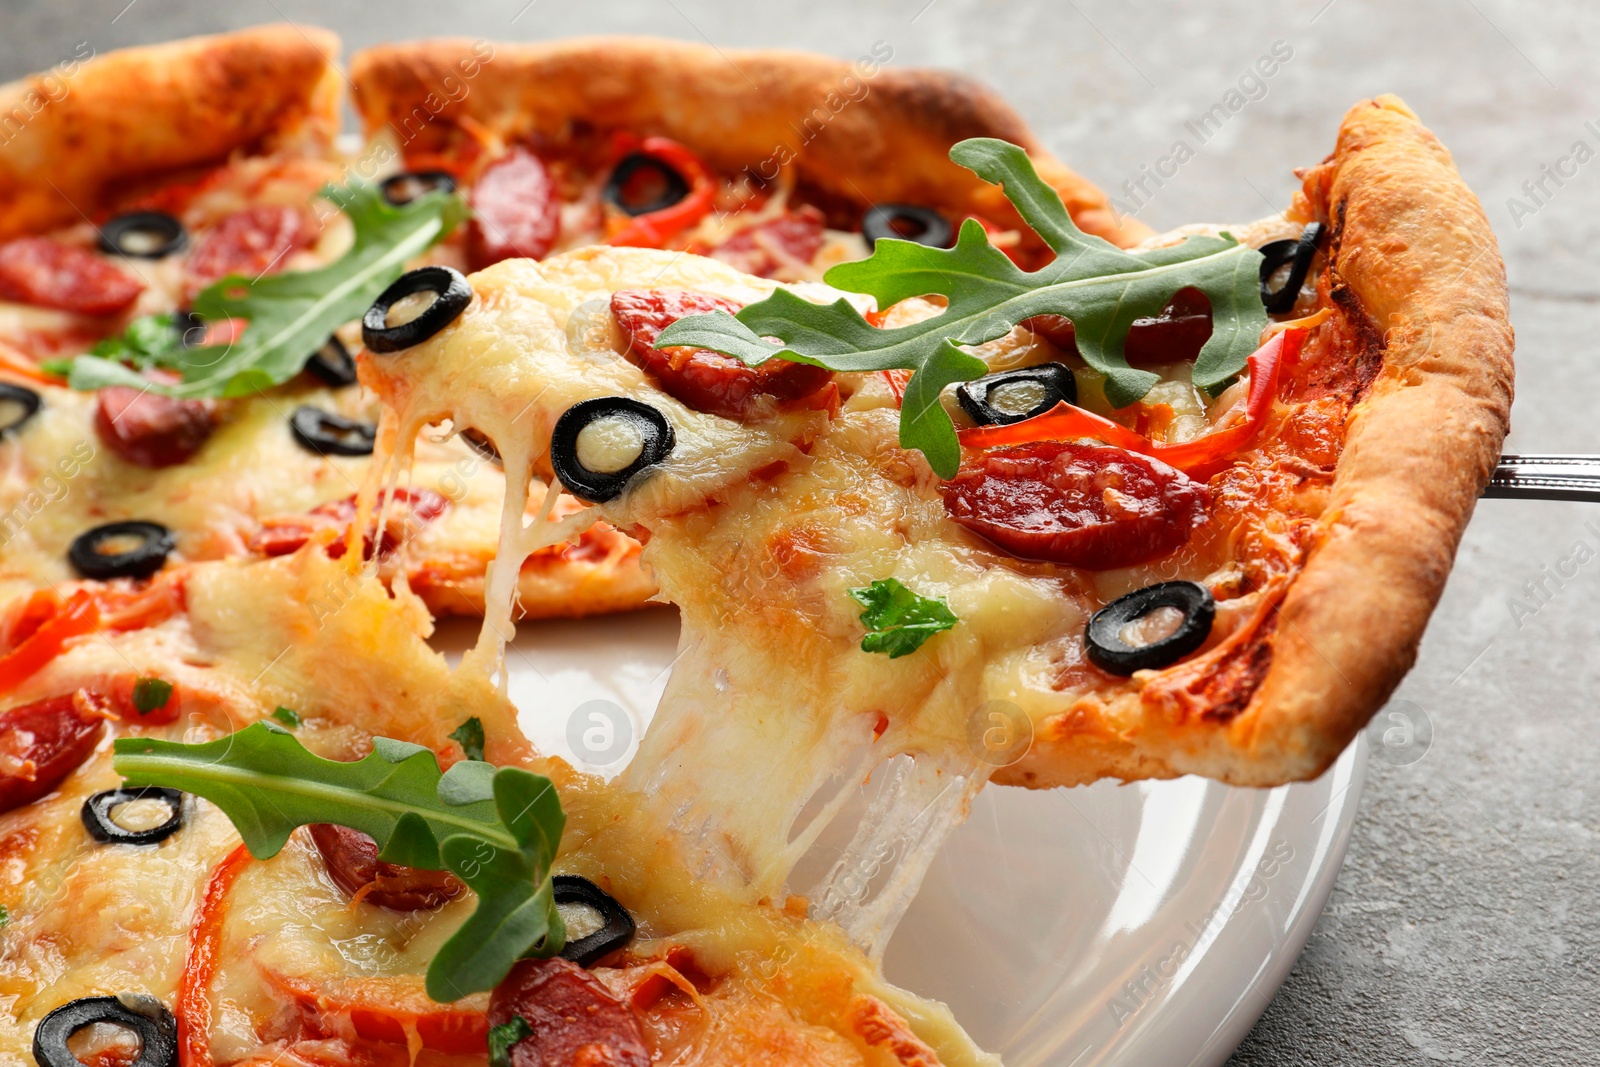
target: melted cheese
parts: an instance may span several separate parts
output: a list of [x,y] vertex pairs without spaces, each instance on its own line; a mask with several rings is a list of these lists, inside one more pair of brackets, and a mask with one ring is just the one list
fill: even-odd
[[[183,714],[172,726],[120,723],[114,730],[198,741],[225,735],[285,704],[301,712],[300,740],[324,756],[348,759],[364,752],[374,734],[409,738],[454,759],[449,733],[468,714],[483,722],[491,761],[528,767],[555,779],[569,820],[558,869],[595,879],[628,907],[639,923],[632,968],[597,973],[620,989],[666,967],[668,953],[689,949],[698,968],[715,979],[709,988],[641,1010],[642,1024],[663,1049],[692,1048],[704,1065],[742,1063],[741,1050],[773,1049],[772,1063],[885,1064],[859,1020],[881,1002],[906,1018],[950,1067],[991,1063],[969,1045],[946,1011],[894,989],[834,927],[728,893],[693,876],[660,809],[638,794],[537,756],[517,730],[515,709],[472,672],[454,671],[422,641],[432,624],[419,602],[331,559],[314,543],[299,553],[260,563],[219,562],[192,566],[183,573],[188,610],[154,627],[78,643],[4,701],[19,703],[127,673],[157,671],[177,683]],[[77,812],[87,794],[116,785],[106,744],[54,796],[0,816],[0,898],[12,920],[0,933],[0,1060],[23,1061],[38,1018],[71,997],[143,991],[171,1005],[187,950],[194,909],[207,877],[238,842],[225,816],[197,800],[187,828],[150,849],[94,846],[83,832]],[[483,995],[446,1007],[425,1000],[421,977],[434,953],[472,909],[466,898],[434,912],[399,914],[348,901],[332,884],[311,845],[298,833],[276,858],[250,862],[229,894],[213,994],[212,1047],[218,1062],[279,1055],[298,1001],[334,1033],[355,1033],[353,1011],[367,1005],[413,1029],[423,1013],[483,1010]]]
[[[879,766],[889,780],[843,857],[813,893],[813,915],[831,919],[875,957],[913,895],[934,852],[993,769],[985,749],[972,743],[973,718],[993,700],[1017,698],[1016,674],[1039,644],[1082,629],[1092,592],[1046,570],[1004,565],[948,522],[932,474],[897,447],[897,411],[881,404],[851,406],[831,425],[821,412],[792,413],[751,427],[690,410],[663,393],[631,362],[569,342],[568,317],[617,288],[648,286],[695,288],[748,303],[772,288],[709,261],[637,250],[591,249],[544,261],[505,263],[473,277],[476,298],[459,319],[421,347],[362,367],[396,413],[393,443],[402,462],[423,426],[444,420],[481,431],[500,446],[512,482],[539,469],[554,421],[575,402],[624,394],[654,405],[672,423],[678,444],[664,461],[599,510],[612,522],[649,531],[646,560],[683,618],[682,651],[650,730],[619,784],[651,798],[690,853],[694,877],[742,900],[780,899],[795,867],[864,775]],[[923,594],[945,596],[963,623],[915,655],[894,661],[860,652],[858,610],[845,591],[893,575]],[[481,649],[496,647],[507,611],[493,607]],[[509,524],[499,565],[515,566],[519,524]]]
[[[326,390],[301,377],[259,396],[218,404],[218,427],[194,457],[177,466],[155,471],[125,462],[105,446],[93,426],[96,395],[24,381],[43,396],[42,410],[24,428],[0,441],[0,605],[30,590],[77,579],[65,556],[73,538],[97,524],[126,519],[157,520],[177,534],[176,562],[244,556],[264,521],[300,515],[318,505],[354,495],[366,481],[369,460],[359,457],[319,457],[296,444],[288,429],[289,415],[304,403],[356,419],[375,420],[375,405],[357,389]],[[417,531],[409,576],[436,613],[476,613],[483,600],[483,576],[495,555],[504,490],[501,473],[458,443],[424,445],[412,471],[411,487],[435,490],[452,503],[444,515]],[[207,229],[234,212],[261,204],[314,205],[318,230],[310,247],[295,252],[276,265],[279,270],[310,270],[338,259],[353,240],[349,220],[315,195],[324,185],[344,177],[337,162],[317,158],[254,156],[237,158],[205,178],[180,213],[196,244]],[[637,607],[654,591],[637,566],[637,548],[613,534],[614,554],[596,559],[571,559],[549,552],[538,568],[514,578],[521,610],[532,616],[567,615]],[[77,354],[109,329],[107,321],[0,301],[0,354],[15,349],[17,358]],[[134,306],[116,324],[144,315],[171,312],[187,301],[184,255],[123,262],[146,286]],[[53,235],[69,243],[92,246],[95,230],[86,221]],[[430,261],[460,255],[447,243],[429,252]],[[353,350],[359,339],[359,328],[346,327],[339,334]]]

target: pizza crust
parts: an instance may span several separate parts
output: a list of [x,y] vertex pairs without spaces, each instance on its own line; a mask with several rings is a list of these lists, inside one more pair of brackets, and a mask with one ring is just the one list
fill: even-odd
[[470,40],[433,40],[373,47],[354,54],[350,63],[353,97],[369,135],[404,130],[408,151],[439,151],[463,136],[478,136],[485,129],[503,138],[560,137],[583,125],[659,134],[684,142],[722,172],[762,171],[791,158],[799,178],[862,208],[880,202],[911,202],[939,208],[955,218],[974,212],[1002,225],[1024,229],[1024,241],[1037,241],[999,190],[948,159],[950,145],[967,137],[998,137],[1023,146],[1083,229],[1126,246],[1149,234],[1142,223],[1116,215],[1103,193],[1045,151],[1017,113],[983,85],[956,73],[880,67],[868,78],[851,63],[797,52],[724,50],[698,44],[638,38],[612,37],[494,46],[493,54],[464,87],[459,62],[475,54]]
[[1306,173],[1292,215],[1329,224],[1335,299],[1345,289],[1344,309],[1364,317],[1383,361],[1374,381],[1350,412],[1345,443],[1315,542],[1271,621],[1270,664],[1244,709],[1221,726],[1207,721],[1154,721],[1146,706],[1144,727],[1120,736],[1095,727],[1140,716],[1141,693],[1125,693],[1111,706],[1077,706],[1038,726],[1033,750],[994,780],[1037,787],[1083,782],[1103,774],[1126,779],[1198,774],[1237,784],[1267,786],[1321,775],[1383,704],[1413,663],[1427,622],[1447,579],[1458,542],[1498,458],[1508,426],[1513,382],[1513,341],[1503,263],[1487,218],[1440,142],[1397,97],[1383,95],[1349,110],[1330,159]]
[[[311,154],[329,154],[338,126],[341,77],[333,64],[339,50],[339,38],[325,30],[277,24],[239,32],[116,51],[90,60],[65,82],[69,93],[42,107],[0,152],[0,240],[70,224],[105,210],[135,182],[185,168],[217,163],[239,149],[294,147]],[[0,114],[34,111],[26,103],[49,89],[42,74],[0,86]]]

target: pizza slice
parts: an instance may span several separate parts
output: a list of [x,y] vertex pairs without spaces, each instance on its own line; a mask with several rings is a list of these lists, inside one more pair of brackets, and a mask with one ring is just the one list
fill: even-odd
[[[0,845],[8,859],[1,872],[0,1057],[8,1062],[177,1064],[398,1065],[500,1064],[603,1063],[638,1067],[657,1062],[872,1067],[992,1064],[942,1007],[894,987],[836,927],[806,918],[806,902],[697,876],[666,806],[538,755],[522,737],[513,707],[479,676],[454,671],[423,641],[432,625],[421,602],[325,551],[333,535],[320,530],[306,547],[275,559],[188,564],[164,571],[140,611],[91,583],[77,591],[117,625],[60,641],[32,675],[0,696]],[[7,619],[0,669],[34,637],[56,621]]]
[[[968,222],[953,250],[882,239],[871,259],[830,269],[831,298],[751,277],[711,259],[597,247],[450,280],[458,295],[412,347],[363,359],[362,373],[392,411],[392,444],[402,467],[413,439],[441,420],[489,438],[505,458],[511,488],[546,470],[601,518],[644,539],[646,563],[683,618],[683,653],[627,784],[681,798],[687,814],[744,848],[723,861],[759,885],[780,886],[791,869],[801,810],[832,777],[906,753],[931,772],[922,800],[984,778],[1032,786],[1198,774],[1260,787],[1319,775],[1382,703],[1408,666],[1505,431],[1512,379],[1503,269],[1484,215],[1437,140],[1399,100],[1386,96],[1351,109],[1328,161],[1303,172],[1304,187],[1286,213],[1244,227],[1190,227],[1125,253],[1079,229],[1018,148],[988,139],[959,144],[953,157],[1005,192],[1035,234],[1060,255],[1034,272],[1020,269]],[[610,306],[617,330],[597,343],[572,344],[564,324],[597,301]],[[688,386],[760,397],[747,411],[711,410]],[[504,561],[550,533],[508,528]],[[775,750],[797,771],[776,781],[756,753]]]
[[[348,525],[367,472],[377,406],[357,389],[350,348],[359,344],[358,316],[368,300],[445,233],[461,209],[453,196],[414,205],[379,189],[352,186],[346,160],[334,147],[343,78],[332,64],[338,41],[324,31],[277,27],[113,53],[74,64],[71,92],[37,113],[0,151],[0,519],[0,601],[81,578],[142,580],[165,561],[280,554],[299,546],[313,528]],[[415,542],[407,577],[438,614],[476,612],[504,496],[499,472],[458,441],[433,447],[414,472],[409,514],[369,541],[378,555],[402,537]],[[640,606],[652,593],[632,540],[597,527],[530,560],[518,592],[523,615],[578,615]],[[24,101],[49,89],[37,77],[0,90],[5,100]],[[67,380],[69,364],[86,352],[92,369]]]

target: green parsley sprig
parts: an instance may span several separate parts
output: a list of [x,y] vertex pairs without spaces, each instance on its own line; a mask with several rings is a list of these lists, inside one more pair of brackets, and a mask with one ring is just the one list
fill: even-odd
[[565,928],[554,901],[551,868],[566,821],[556,791],[547,778],[519,769],[464,759],[442,775],[433,753],[420,745],[375,737],[372,752],[358,762],[329,761],[312,754],[282,728],[264,720],[216,741],[191,745],[149,738],[122,737],[115,742],[114,766],[130,786],[166,786],[210,799],[227,814],[252,854],[264,860],[277,854],[297,826],[330,822],[356,829],[375,838],[383,861],[456,874],[477,896],[477,909],[436,954],[425,977],[428,996],[443,1003],[496,986],[520,957],[554,955],[565,945]]
[[1129,367],[1123,352],[1127,333],[1135,319],[1156,315],[1178,290],[1194,286],[1209,297],[1214,330],[1196,359],[1192,381],[1208,390],[1242,370],[1267,321],[1259,293],[1260,253],[1229,237],[1191,236],[1172,246],[1133,254],[1078,229],[1055,191],[1038,176],[1022,148],[993,138],[973,138],[954,145],[950,158],[992,184],[999,184],[1024,221],[1056,252],[1054,260],[1037,271],[1025,272],[993,245],[976,219],[964,222],[954,248],[939,249],[897,239],[879,239],[870,258],[830,267],[824,279],[835,288],[870,294],[885,308],[910,297],[937,295],[948,301],[944,311],[924,321],[886,330],[870,325],[846,299],[819,306],[783,288],[731,316],[721,311],[683,318],[662,332],[656,347],[691,346],[715,350],[756,366],[775,356],[844,372],[913,369],[903,397],[899,436],[902,447],[921,450],[936,473],[948,479],[957,471],[961,454],[954,427],[939,398],[945,386],[986,375],[988,367],[964,348],[996,339],[1029,317],[1054,314],[1072,319],[1079,354],[1104,376],[1106,395],[1115,407],[1138,401],[1159,380],[1154,373]]
[[448,736],[460,745],[467,759],[483,762],[486,739],[484,728],[480,719],[474,715],[465,720]]
[[865,608],[858,618],[869,629],[860,642],[862,651],[888,654],[891,659],[907,655],[917,650],[931,637],[954,626],[959,620],[942,598],[927,598],[916,593],[893,577],[874,581],[867,587],[847,590],[848,595]]

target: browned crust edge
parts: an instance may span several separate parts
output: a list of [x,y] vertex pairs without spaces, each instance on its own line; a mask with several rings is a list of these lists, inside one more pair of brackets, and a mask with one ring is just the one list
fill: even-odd
[[1505,270],[1489,221],[1440,141],[1397,96],[1383,96],[1355,106],[1345,117],[1333,159],[1307,176],[1304,196],[1333,230],[1335,268],[1384,339],[1383,367],[1367,397],[1354,408],[1319,541],[1283,603],[1273,665],[1250,707],[1229,729],[1241,755],[1228,779],[1257,785],[1315,777],[1328,767],[1388,698],[1413,663],[1428,619],[1443,590],[1461,537],[1499,456],[1509,423],[1515,369]]
[[[655,583],[640,563],[636,549],[626,557],[612,564],[570,562],[527,568],[520,572],[513,616],[515,620],[566,619],[638,610],[650,605],[658,592]],[[411,577],[412,588],[435,617],[455,616],[482,617],[486,609],[486,575],[480,574],[441,582]]]
[[86,60],[70,72],[37,74],[0,87],[0,116],[14,117],[0,142],[0,239],[74,223],[105,210],[130,182],[185,168],[218,162],[239,149],[285,147],[292,142],[307,151],[328,154],[338,129],[341,79],[334,65],[340,48],[337,36],[325,30],[281,24],[112,52]]
[[[664,135],[688,144],[718,169],[732,174],[746,168],[770,178],[789,159],[800,178],[857,205],[898,201],[928,204],[956,216],[973,211],[1002,225],[1020,227],[1020,220],[998,189],[948,160],[950,145],[969,136],[999,137],[1023,146],[1082,228],[1125,246],[1149,235],[1142,223],[1116,215],[1103,192],[1045,152],[1018,114],[987,88],[964,76],[941,71],[891,68],[869,57],[854,63],[799,52],[722,50],[699,44],[645,38],[601,37],[545,43],[484,45],[463,39],[388,44],[359,51],[350,60],[353,97],[369,136],[386,131],[416,150],[439,151],[468,124],[506,138],[565,136],[578,124]],[[478,65],[472,61],[487,47],[493,52]]]
[[[1396,96],[1384,96],[1355,105],[1344,118],[1333,155],[1308,173],[1295,212],[1332,225],[1332,272],[1354,294],[1382,342],[1383,365],[1367,394],[1353,407],[1330,497],[1306,564],[1291,584],[1277,615],[1270,668],[1245,709],[1225,725],[1144,721],[1137,731],[1113,737],[1075,731],[1066,716],[1022,761],[997,775],[997,781],[1043,787],[1109,776],[1128,779],[1198,774],[1241,785],[1269,786],[1316,777],[1326,770],[1380,708],[1414,662],[1426,623],[1445,585],[1460,538],[1493,468],[1508,427],[1513,385],[1513,341],[1503,263],[1488,220],[1442,144]],[[1107,721],[1139,721],[1132,692],[1118,701]]]

